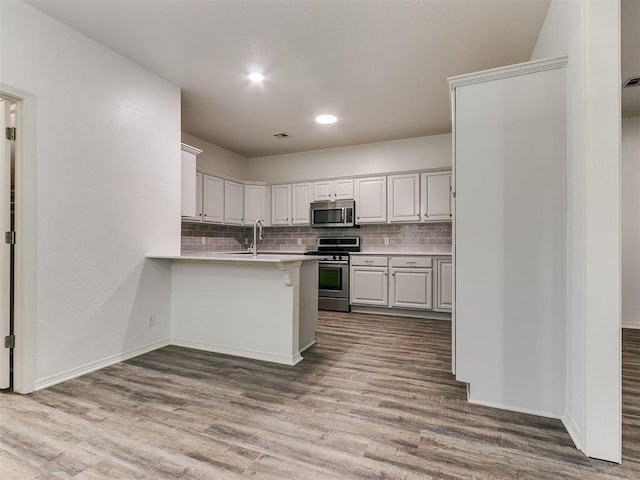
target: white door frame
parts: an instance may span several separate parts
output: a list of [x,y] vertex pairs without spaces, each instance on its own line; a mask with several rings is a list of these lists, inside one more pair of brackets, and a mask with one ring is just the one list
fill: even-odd
[[[11,301],[10,297],[11,267],[11,249],[9,245],[0,243],[0,341],[10,334],[10,309]],[[11,224],[10,192],[11,188],[11,141],[3,137],[0,155],[0,232],[10,230]],[[10,349],[0,344],[0,388],[5,389],[11,387],[10,362]],[[0,96],[0,109],[1,125],[0,134],[4,134],[5,128],[11,127],[11,107],[14,103]]]
[[35,168],[36,148],[36,100],[34,96],[0,83],[0,96],[16,102],[16,124],[17,134],[15,144],[15,220],[16,242],[14,253],[14,333],[16,338],[14,352],[13,390],[18,393],[31,393],[34,389],[35,381],[36,325],[36,182]]

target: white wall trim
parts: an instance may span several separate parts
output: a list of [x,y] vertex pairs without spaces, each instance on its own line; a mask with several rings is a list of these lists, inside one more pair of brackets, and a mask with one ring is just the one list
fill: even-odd
[[398,308],[380,307],[357,305],[351,305],[351,311],[355,313],[363,313],[403,317],[409,317],[419,319],[427,319],[434,320],[451,321],[451,313],[444,312],[413,310]]
[[469,383],[467,389],[468,402],[472,404],[487,407],[510,411],[520,413],[544,417],[550,418],[561,419],[561,417],[556,413],[534,410],[518,408],[514,408],[513,406],[495,403],[491,402],[487,402],[475,400],[470,396],[471,388]]
[[316,340],[314,340],[307,345],[301,348],[300,347],[300,352],[302,352],[310,348],[316,344],[317,343]]
[[640,322],[623,322],[622,324],[622,328],[635,329],[640,329]]
[[222,354],[246,358],[293,366],[303,360],[302,356],[298,353],[290,357],[288,357],[255,351],[222,346],[213,344],[197,342],[180,338],[172,337],[170,343],[171,345]]
[[170,345],[169,338],[144,345],[140,347],[130,350],[109,356],[100,360],[95,361],[52,375],[36,380],[35,385],[35,390],[43,389],[54,385],[92,372],[109,366],[129,359]]
[[567,65],[568,57],[555,57],[555,58],[532,61],[477,72],[450,77],[448,80],[451,92],[458,87],[500,79],[509,77],[527,75],[533,73],[559,68],[563,68]]
[[581,440],[582,436],[582,433],[577,423],[568,410],[565,410],[564,414],[562,415],[561,420],[566,429],[569,434],[575,445],[579,450],[584,451]]
[[181,143],[181,150],[192,154],[197,156],[203,152],[203,150],[197,148],[187,144],[183,143]]

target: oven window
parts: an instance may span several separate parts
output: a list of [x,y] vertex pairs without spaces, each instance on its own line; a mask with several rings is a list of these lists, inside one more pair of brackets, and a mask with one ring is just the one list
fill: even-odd
[[343,269],[341,267],[337,267],[321,266],[319,269],[319,289],[324,290],[342,290],[342,273]]
[[332,223],[342,223],[342,209],[323,209],[321,210],[313,210],[313,223],[317,224]]

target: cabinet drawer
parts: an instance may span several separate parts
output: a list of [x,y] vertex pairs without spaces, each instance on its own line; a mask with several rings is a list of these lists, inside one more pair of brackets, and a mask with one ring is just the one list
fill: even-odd
[[432,257],[424,257],[390,257],[390,267],[432,267]]
[[388,257],[384,256],[361,256],[351,256],[351,265],[360,266],[388,266]]

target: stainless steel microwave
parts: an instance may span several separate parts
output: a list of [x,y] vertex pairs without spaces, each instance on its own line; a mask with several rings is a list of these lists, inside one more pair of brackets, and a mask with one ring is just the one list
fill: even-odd
[[336,201],[326,201],[312,202],[310,205],[310,212],[311,226],[316,228],[325,227],[353,227],[355,224],[355,200],[338,200]]

